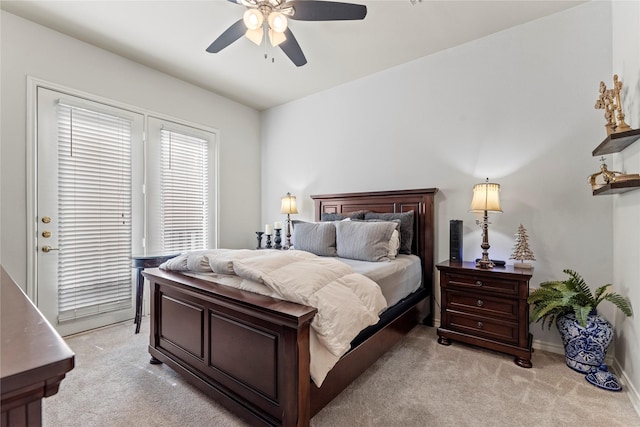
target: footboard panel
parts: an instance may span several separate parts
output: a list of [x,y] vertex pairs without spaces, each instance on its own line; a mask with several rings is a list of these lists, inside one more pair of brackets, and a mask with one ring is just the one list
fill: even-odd
[[149,350],[152,356],[172,367],[219,402],[256,425],[307,425],[309,418],[309,327],[315,309],[252,294],[172,273],[148,269],[144,274],[151,282],[151,329]]

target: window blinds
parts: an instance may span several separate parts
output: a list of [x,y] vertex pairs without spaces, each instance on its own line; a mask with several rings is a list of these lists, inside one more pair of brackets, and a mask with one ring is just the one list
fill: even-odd
[[163,251],[178,251],[208,248],[208,155],[208,140],[165,129],[161,129],[161,162],[160,169],[161,225],[160,229],[162,246]]
[[83,108],[58,103],[58,244],[60,250],[58,256],[58,301],[60,322],[76,318],[130,307],[132,303],[132,273],[130,259],[132,248],[131,170],[132,122],[127,119]]

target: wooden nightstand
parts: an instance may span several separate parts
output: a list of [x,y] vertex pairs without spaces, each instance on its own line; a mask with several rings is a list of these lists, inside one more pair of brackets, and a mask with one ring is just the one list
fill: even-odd
[[510,266],[485,269],[477,268],[473,262],[452,262],[446,261],[436,266],[440,273],[441,303],[441,325],[437,332],[439,337],[438,342],[444,345],[450,345],[452,340],[462,342],[513,355],[518,366],[531,368],[532,337],[529,331],[529,309],[527,301],[529,286],[532,270],[516,269]]

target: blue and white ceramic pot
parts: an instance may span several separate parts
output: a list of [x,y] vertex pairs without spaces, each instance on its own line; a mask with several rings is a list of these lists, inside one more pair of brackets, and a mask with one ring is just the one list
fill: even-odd
[[605,356],[613,337],[613,326],[605,319],[593,312],[588,315],[586,328],[581,326],[573,313],[562,316],[557,319],[557,325],[563,341],[565,352],[566,364],[571,368],[582,373],[588,373],[596,371],[600,365],[604,363]]

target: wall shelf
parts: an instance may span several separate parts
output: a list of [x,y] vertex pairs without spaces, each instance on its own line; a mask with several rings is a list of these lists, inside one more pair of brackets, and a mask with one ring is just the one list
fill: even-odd
[[628,131],[616,133],[607,136],[597,148],[593,150],[592,155],[595,156],[620,152],[637,140],[640,139],[640,129],[633,129]]
[[[616,153],[622,151],[634,142],[640,138],[640,129],[633,129],[628,131],[611,134],[604,139],[600,145],[593,150],[592,155],[595,156]],[[609,183],[597,189],[592,191],[593,196],[600,195],[605,195],[618,194],[637,189],[640,189],[640,179],[630,179],[625,181]]]
[[605,195],[618,194],[633,190],[640,188],[640,179],[634,179],[620,182],[616,182],[607,184],[593,191],[593,196],[600,195]]

